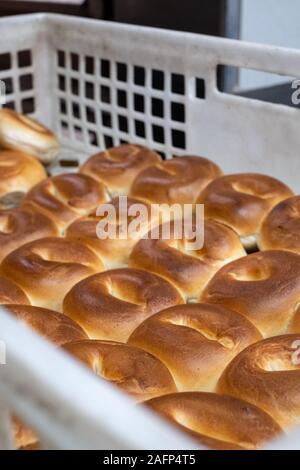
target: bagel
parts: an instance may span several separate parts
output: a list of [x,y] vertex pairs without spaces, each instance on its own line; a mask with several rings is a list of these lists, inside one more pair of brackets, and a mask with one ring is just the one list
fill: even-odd
[[16,284],[13,281],[9,280],[2,276],[0,276],[0,305],[10,304],[14,304],[29,305],[30,301],[22,289]]
[[247,348],[234,359],[225,370],[218,384],[218,391],[246,400],[264,410],[270,415],[284,428],[289,428],[300,423],[300,335],[286,335],[261,341]]
[[141,348],[157,357],[166,365],[172,374],[179,391],[214,391],[217,382],[227,364],[241,351],[254,342],[259,341],[262,337],[256,328],[246,319],[240,315],[223,307],[205,304],[190,304],[176,306],[160,312],[145,320],[132,334],[128,340],[128,344]]
[[72,287],[81,280],[95,273],[103,270],[103,265],[100,259],[87,247],[79,242],[57,238],[45,238],[27,244],[10,253],[3,261],[1,267],[1,271],[4,276],[20,285],[30,299],[32,305],[45,308],[56,311],[61,311],[63,298]]
[[292,196],[293,192],[284,184],[278,180],[271,177],[259,174],[249,173],[242,174],[228,175],[217,179],[207,186],[200,195],[197,201],[198,204],[204,204],[206,217],[212,218],[232,228],[240,237],[243,244],[247,250],[252,251],[257,250],[257,241],[261,224],[266,215],[280,202]]
[[176,392],[176,387],[171,375],[167,368],[156,358],[141,349],[120,343],[104,341],[88,340],[66,344],[63,349],[72,355],[91,369],[96,374],[102,378],[116,385],[131,396],[134,400],[138,402],[166,394]]
[[156,275],[140,270],[124,268],[104,272],[90,277],[74,286],[64,299],[63,308],[64,313],[81,325],[91,339],[106,340],[125,342],[137,326],[150,316],[165,308],[184,302],[175,288],[166,281]]
[[80,172],[96,179],[107,187],[112,197],[128,194],[130,186],[138,174],[147,167],[157,164],[161,161],[161,157],[156,152],[152,151],[145,147],[138,145],[126,144],[118,147],[108,149],[91,157],[81,167]]
[[279,251],[268,251],[253,254],[231,263],[221,269],[213,278],[207,286],[200,298],[202,302],[218,304],[233,310],[245,316],[254,324],[264,337],[268,337],[285,334],[300,302],[300,256],[291,252]]

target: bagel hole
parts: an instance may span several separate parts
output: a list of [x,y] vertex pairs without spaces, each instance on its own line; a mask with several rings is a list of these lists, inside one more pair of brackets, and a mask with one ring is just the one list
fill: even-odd
[[270,270],[264,266],[260,266],[258,265],[256,266],[250,267],[248,271],[233,272],[229,273],[229,277],[233,278],[235,281],[246,282],[259,282],[269,280],[272,274]]
[[291,353],[289,359],[286,354],[284,358],[277,357],[271,358],[267,358],[263,360],[261,365],[263,370],[267,372],[279,372],[290,371],[299,370],[299,366],[293,364],[292,356]]

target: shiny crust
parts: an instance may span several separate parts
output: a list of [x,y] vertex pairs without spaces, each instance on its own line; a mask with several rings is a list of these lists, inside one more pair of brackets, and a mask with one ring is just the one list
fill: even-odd
[[31,190],[24,199],[23,206],[32,208],[42,213],[53,220],[62,230],[77,219],[87,215],[96,210],[98,206],[104,203],[107,199],[106,189],[92,178],[86,175],[74,174],[70,173],[52,177],[42,182]]
[[[232,230],[225,226],[214,221],[206,220],[204,226],[204,244],[203,249],[191,250],[189,241],[184,236],[182,240],[174,240],[174,224],[171,224],[171,236],[170,240],[162,240],[161,234],[164,232],[160,226],[160,239],[151,239],[151,236],[138,242],[134,248],[130,256],[129,263],[131,267],[144,269],[150,271],[163,277],[175,285],[184,297],[188,299],[197,299],[209,281],[221,267],[230,262],[247,255],[238,237]],[[196,227],[195,223],[192,230],[196,232]]]
[[139,270],[125,268],[109,271],[90,277],[79,283],[69,292],[64,301],[63,308],[64,313],[82,326],[91,339],[125,342],[137,326],[142,323],[145,319],[163,309],[183,302],[179,293],[166,281],[156,275]]
[[23,305],[6,305],[6,307],[10,313],[12,315],[18,320],[39,334],[55,344],[55,345],[60,346],[70,342],[86,340],[88,338],[82,328],[71,319],[60,313],[42,308]]
[[57,137],[48,129],[33,119],[9,109],[0,109],[0,146],[6,149],[10,149],[27,153],[35,157],[45,164],[48,164],[55,160],[58,154],[60,147]]
[[275,207],[265,219],[260,230],[260,235],[258,243],[260,250],[288,250],[296,253],[300,255],[300,196],[295,196],[297,197],[290,198],[282,202]]
[[29,299],[20,287],[12,281],[0,276],[0,305],[9,304],[18,304],[29,305],[30,303]]
[[269,413],[284,429],[300,423],[300,356],[299,351],[300,339],[300,335],[287,335],[279,337],[267,339],[251,346],[244,351],[234,359],[224,372],[220,380],[218,387],[219,392],[229,394],[248,401]]
[[[119,230],[124,222],[122,218],[120,220],[119,205],[119,197],[107,203],[116,210],[116,225],[113,220],[109,223],[109,227],[105,225],[106,234],[110,226],[115,232],[117,237],[113,238],[100,239],[98,235],[100,231],[98,224],[102,221],[106,220],[107,214],[102,217],[98,217],[95,215],[79,219],[69,226],[66,232],[66,237],[70,239],[75,239],[84,243],[94,250],[101,258],[104,262],[107,269],[112,269],[122,267],[128,264],[129,255],[137,242],[141,238],[153,227],[159,224],[159,215],[155,214],[139,226],[139,232],[130,235],[123,240],[119,235]],[[127,201],[129,211],[135,207],[133,206],[142,204],[147,209],[149,214],[151,213],[151,208],[148,204],[142,203],[138,200],[128,198]],[[127,224],[133,223],[135,219],[138,222],[139,214],[135,217],[127,216]]]
[[258,174],[247,173],[224,176],[212,182],[201,194],[197,202],[205,205],[205,212],[206,216],[225,224],[235,230],[242,239],[248,249],[253,248],[257,236],[262,222],[267,213],[276,205],[283,200],[293,196],[292,191],[285,185],[281,182],[271,177]]
[[[13,151],[0,151],[0,202],[11,193],[25,194],[34,186],[46,178],[46,172],[42,165],[34,158],[24,153]],[[1,204],[0,208],[5,208],[5,201]]]
[[193,203],[201,191],[212,181],[223,174],[218,166],[205,158],[192,156],[186,156],[163,161],[161,163],[142,172],[135,180],[129,193],[133,197],[145,200],[152,203],[163,203],[172,204],[176,203],[183,204],[189,204]]
[[67,344],[64,349],[89,367],[96,374],[102,378],[116,385],[137,401],[143,401],[152,398],[170,393],[176,392],[176,387],[171,375],[167,368],[155,357],[140,349],[116,342],[94,341],[90,340]]
[[47,237],[58,236],[59,232],[55,224],[47,217],[33,210],[22,208],[24,209],[15,209],[3,211],[0,210],[0,262],[10,253],[21,246],[32,241]]
[[58,311],[61,311],[63,298],[70,289],[78,282],[96,272],[100,272],[104,268],[100,259],[87,247],[79,242],[56,238],[45,238],[25,245],[13,252],[4,259],[1,266],[1,270],[4,275],[21,286],[31,300],[33,305]]
[[215,450],[254,450],[262,447],[270,441],[279,436],[282,432],[278,424],[267,414],[258,408],[246,402],[227,396],[207,393],[191,392],[189,393],[179,393],[161,397],[148,401],[146,405],[185,432],[201,444]]
[[268,337],[286,333],[290,321],[294,314],[300,300],[300,256],[289,252],[279,251],[269,251],[253,254],[231,263],[220,270],[210,282],[201,297],[201,301],[211,303],[219,304],[236,311],[245,316],[260,330],[264,337]]
[[226,365],[240,352],[251,344],[262,339],[262,337],[256,328],[247,320],[238,314],[223,307],[205,304],[190,304],[177,306],[163,311],[149,318],[138,327],[129,338],[128,343],[141,348],[158,357],[168,368],[172,374],[179,391],[214,391],[217,382]]
[[109,190],[112,197],[119,195],[127,195],[130,187],[137,175],[147,167],[157,164],[161,161],[161,157],[155,152],[143,146],[126,144],[118,147],[108,149],[89,158],[85,164],[81,167],[80,172],[89,175],[104,184]]

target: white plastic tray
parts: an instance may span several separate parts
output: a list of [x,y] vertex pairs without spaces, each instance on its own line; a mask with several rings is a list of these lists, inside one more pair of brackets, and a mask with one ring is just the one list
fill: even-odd
[[[259,171],[278,177],[299,192],[300,157],[300,110],[225,94],[217,90],[217,65],[245,67],[288,76],[300,77],[300,52],[296,51],[189,34],[53,15],[29,15],[0,19],[0,53],[7,70],[0,70],[0,78],[7,83],[7,103],[20,111],[30,111],[38,119],[53,129],[62,140],[63,148],[59,163],[51,169],[52,173],[73,170],[89,155],[98,149],[128,141],[145,144],[171,159],[173,155],[195,154],[214,159],[226,172]],[[18,324],[0,310],[0,335],[7,348],[7,365],[0,367],[0,447],[11,447],[9,415],[13,411],[41,434],[45,448],[86,448],[107,449],[122,448],[169,449],[192,448],[193,444],[152,415],[139,408],[109,385],[90,375],[79,365]],[[300,448],[300,433],[276,444],[277,448]]]

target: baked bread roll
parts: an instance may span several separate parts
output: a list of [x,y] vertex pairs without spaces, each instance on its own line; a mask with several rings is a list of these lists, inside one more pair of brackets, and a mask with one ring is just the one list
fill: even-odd
[[251,344],[263,338],[258,331],[247,319],[236,313],[223,307],[205,304],[190,304],[176,306],[160,312],[144,321],[132,334],[128,340],[128,344],[141,348],[159,358],[168,368],[172,374],[179,391],[214,391],[219,378],[227,364],[241,351]]
[[74,221],[79,218],[87,215],[94,211],[107,200],[107,195],[105,187],[98,183],[92,178],[86,175],[74,174],[69,173],[49,178],[33,188],[27,195],[23,202],[23,206],[32,208],[40,212],[53,220],[59,227],[62,230]]
[[2,276],[0,276],[0,305],[9,304],[20,304],[27,305],[31,303],[28,298],[22,289],[16,284],[13,281],[9,280]]
[[14,209],[2,211],[0,209],[0,263],[11,252],[23,245],[32,241],[42,238],[54,236],[58,236],[59,234],[57,227],[49,218],[33,210],[22,208],[24,209]]
[[32,187],[46,178],[46,172],[42,165],[34,158],[24,153],[12,151],[0,151],[0,209],[6,209],[18,206],[23,198],[24,194],[28,192]]
[[96,179],[107,187],[112,197],[123,195],[127,195],[130,187],[137,175],[143,170],[160,162],[161,158],[157,153],[145,147],[138,145],[127,144],[108,149],[89,158],[86,163],[85,162],[79,171]]
[[210,282],[200,298],[202,302],[218,304],[233,310],[247,317],[266,338],[286,333],[290,322],[300,301],[300,256],[289,252],[279,251],[267,251],[253,254],[231,263],[220,270]]
[[199,239],[204,236],[204,246],[200,249],[194,244],[195,240],[188,240],[190,234],[185,235],[184,227],[182,225],[182,231],[183,235],[180,240],[176,240],[176,230],[174,230],[174,222],[171,223],[170,236],[163,237],[164,229],[161,225],[159,229],[159,235],[156,239],[150,235],[136,244],[129,258],[129,264],[131,267],[144,269],[154,273],[163,277],[176,286],[186,300],[192,300],[197,299],[209,281],[220,268],[230,262],[247,255],[238,237],[230,228],[211,220],[206,220],[204,224],[204,228],[197,226],[194,222],[193,227],[194,234],[198,230]]
[[202,157],[190,156],[184,156],[162,162],[145,170],[139,174],[133,183],[130,192],[131,197],[145,200],[152,203],[167,204],[171,205],[177,203],[182,205],[194,203],[200,192],[212,181],[223,174],[220,168],[212,162]]
[[43,163],[48,164],[54,161],[58,155],[60,147],[57,137],[49,130],[33,119],[9,109],[0,109],[0,146],[5,149],[10,149],[27,153],[35,157]]
[[135,400],[139,402],[170,393],[176,392],[176,386],[169,371],[157,358],[138,348],[115,342],[97,341],[88,340],[66,344],[63,349],[71,354],[76,358],[89,367],[95,374],[108,381],[116,385],[131,396]]
[[266,411],[285,429],[300,423],[300,335],[286,335],[261,341],[251,346],[239,354],[230,364],[224,372],[219,382],[218,389],[220,393],[225,393],[248,401]]
[[60,313],[50,310],[42,308],[25,305],[5,305],[6,309],[19,321],[53,343],[57,346],[61,346],[69,342],[80,341],[88,339],[88,338],[82,328],[71,319]]
[[279,204],[267,215],[262,224],[258,241],[259,250],[286,250],[294,252],[300,255],[300,196],[295,196],[284,201]]
[[263,220],[273,207],[283,200],[293,196],[293,192],[283,183],[271,177],[264,175],[249,173],[224,176],[214,181],[201,193],[197,202],[205,205],[205,212],[206,216],[214,219],[232,228],[240,237],[242,242],[247,250],[252,251],[257,249],[257,240],[261,224]]
[[163,309],[182,303],[183,300],[177,290],[166,281],[156,275],[140,270],[123,268],[109,271],[92,276],[77,284],[65,297],[63,307],[64,313],[81,325],[91,339],[119,341],[126,342],[131,334],[145,319]]
[[[124,215],[121,207],[120,211],[120,203],[121,199],[116,198],[108,203],[115,211],[116,218],[107,219],[106,213],[102,216],[91,215],[77,220],[68,227],[66,231],[66,237],[69,239],[75,239],[84,243],[94,250],[102,259],[107,269],[112,269],[127,266],[130,253],[137,242],[153,227],[159,225],[160,216],[158,212],[151,215],[151,206],[142,202],[128,198],[127,200],[128,212]],[[148,211],[149,217],[144,220],[140,219],[141,212],[137,212],[135,216],[130,214],[130,211],[142,207]],[[135,224],[136,231],[130,231],[130,224]],[[107,234],[111,231],[113,237],[104,238],[103,235]],[[128,227],[127,234],[122,232]],[[103,210],[107,206],[103,205]]]
[[61,311],[63,298],[72,287],[81,280],[91,275],[104,269],[103,265],[101,261],[94,252],[84,245],[78,242],[57,238],[45,238],[26,244],[8,255],[3,261],[1,267],[1,271],[4,276],[20,285],[31,300],[32,305],[57,311]]
[[279,426],[268,414],[256,407],[246,402],[227,396],[208,393],[192,392],[188,393],[177,393],[149,400],[145,405],[175,425],[202,445],[215,450],[255,450],[261,448],[270,441],[280,436],[282,432]]

